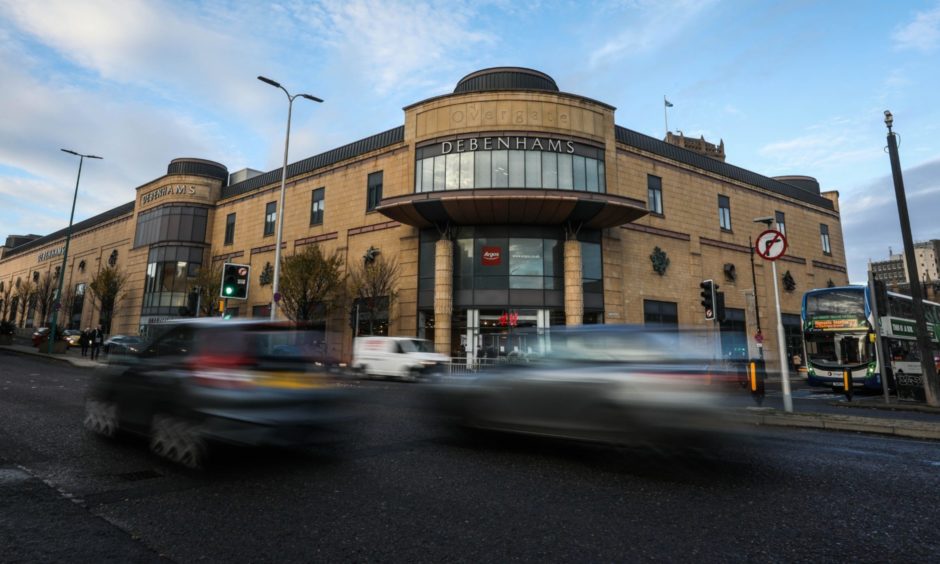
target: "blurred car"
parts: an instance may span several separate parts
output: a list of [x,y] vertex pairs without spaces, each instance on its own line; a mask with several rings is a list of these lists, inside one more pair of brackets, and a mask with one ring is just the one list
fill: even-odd
[[710,435],[717,437],[734,429],[727,410],[737,403],[737,375],[727,369],[727,364],[713,361],[709,341],[702,334],[626,326],[601,325],[552,329],[551,351],[541,359],[522,364],[506,365],[467,376],[451,376],[440,378],[427,387],[431,409],[464,427],[619,444],[646,444],[685,439],[696,441]]
[[82,332],[80,330],[72,329],[68,329],[63,332],[64,338],[68,343],[70,347],[80,346],[80,341]]
[[139,336],[116,335],[108,338],[103,344],[103,350],[106,355],[117,354],[136,353],[140,352],[141,347],[145,341]]
[[201,319],[164,325],[162,331],[136,355],[125,357],[98,371],[86,398],[85,428],[101,435],[112,436],[120,430],[147,436],[153,453],[191,468],[200,468],[206,463],[209,445],[216,442],[244,445],[292,446],[312,443],[323,431],[329,431],[348,414],[344,400],[348,393],[326,369],[311,362],[304,354],[304,333],[290,324],[254,321],[240,322]]
[[43,343],[47,341],[50,333],[50,327],[40,327],[35,330],[32,335],[32,342],[33,346],[39,346]]

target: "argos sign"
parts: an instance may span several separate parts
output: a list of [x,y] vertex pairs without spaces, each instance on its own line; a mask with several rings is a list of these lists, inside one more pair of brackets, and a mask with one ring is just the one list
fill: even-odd
[[481,261],[483,266],[497,266],[501,264],[501,247],[495,246],[483,246],[481,254]]

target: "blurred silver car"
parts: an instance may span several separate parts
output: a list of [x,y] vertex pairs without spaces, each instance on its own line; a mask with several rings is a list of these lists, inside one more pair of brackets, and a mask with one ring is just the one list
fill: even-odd
[[541,359],[523,364],[507,365],[468,376],[441,378],[428,386],[431,408],[462,425],[474,428],[621,444],[649,443],[682,438],[699,438],[704,435],[732,430],[728,410],[736,401],[737,377],[712,359],[709,337],[704,333],[608,325],[552,330],[551,351]]
[[211,444],[291,446],[310,444],[348,418],[345,399],[348,395],[323,365],[314,363],[305,350],[313,341],[310,334],[294,324],[264,321],[220,321],[216,317],[166,323],[151,342],[141,345],[139,354],[124,356],[97,371],[87,390],[84,427],[107,438],[123,431],[148,437],[153,453],[194,469],[205,466]]

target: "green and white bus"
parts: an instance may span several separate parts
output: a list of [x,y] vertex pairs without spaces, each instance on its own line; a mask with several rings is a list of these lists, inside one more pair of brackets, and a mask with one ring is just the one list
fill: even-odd
[[[885,313],[880,317],[873,307],[868,286],[846,286],[807,291],[803,296],[802,319],[808,383],[813,386],[843,387],[843,371],[851,371],[854,385],[875,389],[881,389],[879,357],[876,351],[876,337],[875,328],[879,328],[884,351],[880,359],[889,367],[897,385],[908,387],[920,387],[922,370],[915,336],[912,300],[910,296],[887,292],[887,303],[880,309]],[[934,349],[935,363],[940,357],[940,304],[924,301],[925,312]]]

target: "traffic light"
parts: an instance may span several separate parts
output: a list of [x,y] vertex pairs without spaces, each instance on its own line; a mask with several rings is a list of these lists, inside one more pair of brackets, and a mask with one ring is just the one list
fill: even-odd
[[[715,318],[719,323],[723,323],[726,319],[725,304],[725,296],[724,292],[715,292]],[[718,287],[717,285],[714,285],[714,289]]]
[[228,299],[247,299],[250,274],[250,265],[246,265],[227,263],[223,265],[222,281],[220,291],[220,297]]
[[700,283],[700,287],[702,290],[700,294],[702,298],[701,303],[704,309],[706,320],[715,320],[715,292],[717,285],[710,279]]

